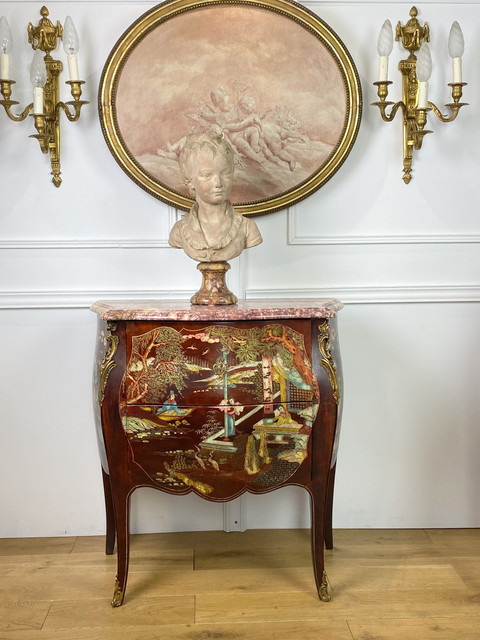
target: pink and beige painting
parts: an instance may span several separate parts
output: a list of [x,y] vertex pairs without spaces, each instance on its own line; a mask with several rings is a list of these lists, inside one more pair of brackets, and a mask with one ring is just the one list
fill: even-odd
[[178,157],[187,135],[212,129],[225,135],[233,147],[235,158],[234,186],[231,195],[233,204],[267,200],[293,189],[315,175],[333,154],[343,134],[347,115],[347,102],[344,78],[332,54],[318,36],[288,17],[255,6],[229,5],[197,7],[169,18],[145,35],[127,57],[119,76],[116,94],[116,110],[119,132],[131,157],[156,181],[177,193],[188,195],[178,164]]

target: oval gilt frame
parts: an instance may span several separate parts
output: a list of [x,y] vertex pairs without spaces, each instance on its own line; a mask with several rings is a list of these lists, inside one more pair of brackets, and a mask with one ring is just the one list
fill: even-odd
[[362,107],[361,85],[353,59],[335,32],[313,12],[290,0],[168,0],[145,13],[124,32],[107,58],[100,81],[98,104],[102,130],[109,149],[120,166],[133,181],[153,196],[178,209],[189,210],[193,201],[182,181],[177,159],[186,134],[211,129],[222,130],[232,144],[236,158],[234,185],[230,199],[238,211],[247,216],[261,215],[288,207],[309,196],[329,180],[343,164],[355,141],[360,123]]

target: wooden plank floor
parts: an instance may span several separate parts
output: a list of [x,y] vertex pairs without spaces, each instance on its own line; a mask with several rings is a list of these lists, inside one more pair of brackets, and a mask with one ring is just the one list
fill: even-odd
[[116,563],[115,556],[104,556],[104,537],[0,539],[0,640],[373,640],[480,640],[480,529],[461,530],[335,530],[335,550],[325,552],[332,602],[320,602],[316,594],[311,563],[309,530],[277,530],[236,533],[211,532],[132,535],[129,581],[124,606],[111,609]]

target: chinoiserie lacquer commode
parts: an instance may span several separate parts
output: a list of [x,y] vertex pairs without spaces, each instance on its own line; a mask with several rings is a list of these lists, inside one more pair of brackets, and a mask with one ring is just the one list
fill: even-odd
[[230,306],[194,306],[182,301],[99,301],[91,307],[99,316],[94,395],[107,515],[106,554],[112,554],[117,539],[117,575],[112,606],[121,606],[125,595],[129,557],[129,502],[132,492],[139,487],[153,487],[168,493],[182,495],[192,491],[208,501],[225,502],[247,492],[261,494],[290,484],[304,487],[311,496],[313,564],[317,589],[321,600],[329,600],[324,563],[324,546],[332,548],[332,508],[341,401],[341,368],[335,316],[343,305],[334,299],[316,300],[246,300]]

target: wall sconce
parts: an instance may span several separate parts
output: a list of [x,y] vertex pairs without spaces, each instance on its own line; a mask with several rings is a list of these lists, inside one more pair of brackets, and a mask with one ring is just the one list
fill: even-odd
[[[17,122],[23,121],[31,111],[35,127],[38,133],[30,136],[38,140],[42,153],[50,153],[52,182],[58,188],[62,181],[60,177],[60,113],[63,109],[69,121],[74,122],[79,119],[82,106],[88,102],[80,100],[83,81],[79,80],[77,59],[78,43],[78,36],[70,16],[66,17],[64,27],[57,21],[56,26],[48,19],[49,11],[44,5],[40,12],[42,17],[35,28],[30,22],[27,29],[28,41],[35,51],[30,71],[34,99],[19,116],[12,113],[11,108],[19,103],[11,98],[13,80],[9,78],[9,57],[12,40],[10,29],[6,17],[0,17],[0,85],[2,97],[0,101],[10,119]],[[68,62],[70,79],[66,82],[70,87],[73,100],[65,103],[59,100],[59,77],[63,69],[62,62],[51,57],[50,52],[57,48],[58,39],[62,39]]]
[[[466,85],[462,80],[462,57],[464,49],[464,41],[462,32],[457,22],[454,22],[451,28],[448,45],[449,53],[452,59],[453,82],[448,85],[452,87],[452,103],[446,104],[450,111],[445,117],[434,104],[428,101],[428,82],[431,72],[432,63],[429,48],[426,43],[430,41],[429,27],[427,23],[422,27],[417,19],[417,9],[413,6],[410,12],[410,20],[404,25],[398,22],[394,40],[401,40],[403,47],[410,52],[409,58],[399,62],[399,69],[402,74],[402,101],[395,103],[387,101],[388,87],[392,82],[388,80],[388,59],[393,47],[393,33],[390,21],[386,20],[379,34],[377,50],[380,57],[378,81],[373,83],[377,88],[379,101],[371,104],[378,106],[383,120],[390,123],[400,108],[403,114],[403,180],[407,185],[411,179],[413,151],[421,148],[424,136],[432,131],[426,130],[427,112],[432,110],[442,122],[451,122],[456,118],[461,107],[467,104],[460,102],[462,95],[462,87]],[[387,107],[392,105],[390,112],[387,115]],[[419,50],[418,56],[414,55]]]

